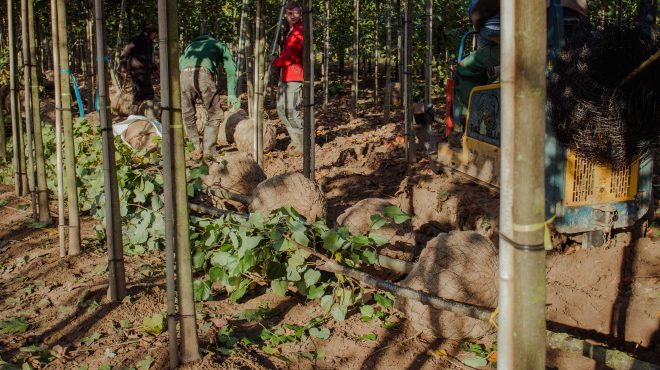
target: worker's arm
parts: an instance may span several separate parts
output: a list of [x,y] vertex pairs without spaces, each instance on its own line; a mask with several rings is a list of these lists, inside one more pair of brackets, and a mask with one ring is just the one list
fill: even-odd
[[128,62],[131,56],[133,50],[135,46],[135,42],[131,41],[125,47],[122,51],[120,59],[120,62],[119,69],[121,73],[125,73],[128,71],[129,65],[128,67]]
[[274,66],[281,68],[295,63],[300,61],[300,57],[302,53],[303,45],[303,37],[302,33],[296,30],[291,33],[287,38],[286,43],[283,48],[282,52],[279,57],[275,58],[272,62]]
[[237,108],[241,105],[236,96],[236,66],[233,60],[231,52],[224,43],[218,43],[220,48],[222,49],[223,61],[223,66],[227,76],[227,97],[228,95],[227,101],[229,105],[235,108]]

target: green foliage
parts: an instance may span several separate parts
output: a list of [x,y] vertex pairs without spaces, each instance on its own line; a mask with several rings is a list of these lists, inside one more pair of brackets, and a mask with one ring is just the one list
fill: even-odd
[[30,326],[26,319],[18,317],[12,317],[6,320],[0,321],[0,334],[13,334],[22,333],[28,330]]
[[495,343],[491,346],[486,346],[476,343],[471,343],[462,343],[461,348],[464,352],[472,353],[474,356],[461,361],[465,364],[472,367],[482,367],[490,364],[491,367],[496,368],[497,366],[497,344]]
[[143,329],[146,333],[154,335],[159,335],[163,331],[164,327],[164,319],[163,314],[157,313],[149,317],[144,318],[143,323]]

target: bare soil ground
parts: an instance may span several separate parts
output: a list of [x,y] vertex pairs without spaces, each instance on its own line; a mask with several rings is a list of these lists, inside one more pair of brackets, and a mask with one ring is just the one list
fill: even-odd
[[[15,198],[12,187],[0,186],[0,321],[15,317],[25,317],[31,326],[25,333],[0,335],[0,358],[12,362],[31,361],[36,368],[73,369],[87,364],[91,370],[110,363],[117,368],[130,367],[150,355],[154,360],[151,369],[167,369],[167,333],[156,336],[145,334],[141,327],[144,318],[165,311],[164,253],[156,252],[125,259],[130,298],[119,304],[110,304],[106,298],[107,278],[107,254],[92,230],[94,220],[87,218],[82,221],[83,251],[80,256],[59,258],[57,227],[38,228],[30,218],[29,197]],[[405,163],[400,130],[395,123],[383,123],[379,107],[363,110],[360,118],[350,121],[345,100],[337,99],[330,108],[317,114],[316,178],[328,199],[328,218],[331,225],[343,211],[362,199],[374,197],[388,199],[413,215],[414,244],[392,247],[388,255],[414,261],[429,239],[449,230],[475,230],[497,244],[498,196],[494,190],[475,184],[458,174],[435,175],[424,158],[409,168]],[[460,350],[461,342],[431,337],[416,330],[403,315],[393,310],[391,320],[399,324],[393,328],[385,329],[379,320],[362,322],[358,311],[352,310],[344,322],[329,320],[324,324],[332,333],[328,340],[312,338],[278,347],[288,359],[264,353],[259,346],[241,344],[229,355],[218,354],[217,332],[227,327],[233,330],[234,336],[257,342],[262,325],[269,327],[280,324],[303,324],[322,314],[319,304],[293,296],[283,298],[258,287],[234,305],[223,294],[197,305],[203,360],[187,368],[202,369],[310,369],[468,369],[461,361],[473,355]],[[658,347],[660,314],[659,278],[660,266],[660,238],[651,237],[637,241],[623,240],[607,249],[584,250],[572,247],[551,253],[548,258],[548,324],[551,329],[575,334],[634,353],[645,360],[660,364]],[[288,140],[283,126],[278,125],[278,139],[274,150],[266,155],[264,169],[269,178],[285,172],[302,170],[302,156],[286,151]],[[594,361],[557,351],[548,351],[548,369],[597,369]],[[239,320],[236,316],[247,309],[254,309],[263,305],[275,309],[273,316],[258,324]],[[26,352],[29,346],[43,346],[53,359],[47,366],[38,361],[39,352]],[[323,358],[307,359],[305,352],[324,352]],[[363,335],[375,333],[375,340],[364,339]],[[270,118],[276,119],[275,110],[269,109]],[[495,338],[483,338],[482,343],[491,343]],[[400,114],[391,122],[401,122]]]

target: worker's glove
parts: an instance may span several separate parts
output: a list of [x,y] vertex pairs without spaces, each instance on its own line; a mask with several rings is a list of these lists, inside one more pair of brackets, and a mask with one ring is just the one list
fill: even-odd
[[229,95],[227,99],[227,103],[231,108],[236,109],[240,108],[240,102],[238,98],[234,95]]

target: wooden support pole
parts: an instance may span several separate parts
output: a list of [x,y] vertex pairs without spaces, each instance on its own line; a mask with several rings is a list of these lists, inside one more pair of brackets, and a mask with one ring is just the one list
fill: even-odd
[[65,214],[65,206],[63,164],[62,125],[62,113],[60,77],[59,50],[59,35],[57,23],[57,0],[51,0],[51,20],[53,69],[54,73],[55,111],[56,158],[57,183],[58,203],[58,217],[59,247],[60,257],[66,257],[66,232],[67,226]]
[[13,149],[13,162],[14,174],[15,194],[19,196],[23,195],[23,172],[24,170],[21,165],[21,151],[22,153],[21,136],[20,113],[19,108],[16,75],[16,47],[15,49],[16,35],[14,17],[13,0],[7,0],[8,45],[10,74],[9,79],[10,87],[11,114]]
[[236,69],[236,96],[240,98],[242,91],[242,84],[244,65],[245,53],[245,49],[246,41],[245,43],[247,22],[248,2],[250,0],[242,0],[241,11],[240,16],[239,37],[239,41],[237,54]]
[[501,164],[499,278],[499,296],[498,369],[545,369],[545,264],[544,231],[545,210],[544,187],[544,144],[546,89],[546,3],[541,0],[514,0],[502,2],[501,15],[502,24],[501,31]]
[[264,46],[264,34],[263,13],[265,6],[264,0],[256,0],[255,25],[254,60],[254,89],[253,108],[254,116],[252,117],[254,124],[253,153],[254,160],[263,168],[263,120],[264,116],[263,103],[265,90],[264,89],[264,58],[263,54]]
[[427,46],[425,64],[425,87],[424,104],[425,108],[432,103],[432,71],[433,49],[433,0],[426,0],[426,20],[425,24],[426,28],[426,42]]
[[80,236],[80,221],[78,203],[76,172],[75,142],[73,131],[73,123],[71,107],[70,82],[70,77],[68,51],[68,44],[66,10],[66,0],[57,0],[57,18],[59,49],[60,75],[60,87],[64,133],[65,174],[69,218],[68,223],[68,255],[78,255],[81,251]]
[[[167,26],[167,53],[170,102],[169,111],[170,124],[166,133],[171,134],[172,156],[172,168],[173,192],[176,233],[176,259],[178,290],[178,297],[181,337],[181,344],[180,355],[182,363],[194,362],[200,358],[195,314],[195,307],[192,282],[192,269],[189,230],[189,216],[187,202],[187,186],[185,160],[185,142],[181,112],[180,80],[178,59],[179,55],[178,44],[177,0],[168,0],[159,2],[159,23]],[[166,20],[160,19],[166,16]]]
[[33,129],[34,125],[33,118],[31,91],[30,59],[29,46],[28,17],[28,9],[27,0],[21,0],[21,30],[22,52],[24,87],[24,101],[27,153],[27,169],[29,189],[31,200],[32,218],[38,221],[38,210],[35,171],[33,144]]
[[34,0],[28,0],[28,23],[30,79],[33,125],[36,173],[36,182],[39,210],[39,221],[49,225],[52,221],[49,208],[49,195],[47,185],[42,128],[40,108],[38,69],[36,45],[36,39],[34,13]]
[[[162,145],[163,173],[165,242],[166,268],[167,313],[168,337],[169,369],[176,369],[179,364],[179,352],[177,338],[177,322],[175,261],[176,241],[174,206],[173,152],[171,119],[172,115],[170,79],[170,70],[168,48],[169,37],[166,14],[167,6],[167,0],[158,0],[158,17],[161,94],[161,121],[163,126]],[[173,42],[178,41],[174,38]]]
[[327,109],[329,94],[329,33],[330,5],[329,6],[330,0],[324,0],[324,35],[323,58],[323,84],[324,92],[323,109]]
[[313,181],[315,180],[315,122],[314,99],[314,67],[315,61],[313,49],[313,25],[312,0],[304,0],[303,5],[302,13],[303,29],[303,72],[304,76],[303,91],[304,118],[303,131],[303,151],[304,155],[303,164],[303,175]]
[[103,4],[103,0],[94,0],[94,10],[96,34],[96,58],[102,62],[97,63],[97,77],[99,88],[98,94],[99,118],[101,129],[101,136],[103,161],[105,204],[105,217],[106,243],[108,250],[108,260],[109,282],[108,295],[111,301],[120,302],[126,295],[125,266],[124,268],[122,230],[115,155],[114,137],[112,129],[106,69],[103,61],[106,51],[105,24]]

